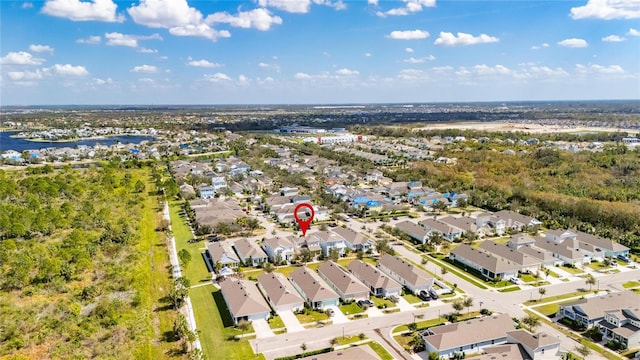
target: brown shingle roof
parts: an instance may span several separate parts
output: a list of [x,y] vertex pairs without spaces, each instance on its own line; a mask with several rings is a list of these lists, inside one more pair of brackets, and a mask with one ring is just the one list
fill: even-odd
[[429,328],[429,333],[434,334],[423,337],[426,341],[440,351],[457,348],[469,345],[506,337],[506,332],[514,329],[514,325],[513,321],[508,314],[500,314],[487,317]]
[[241,317],[264,312],[270,312],[270,308],[265,300],[257,288],[254,282],[243,280],[237,280],[229,278],[220,283],[221,290],[226,301],[227,305],[234,317]]
[[324,276],[329,281],[334,284],[336,288],[346,295],[354,295],[364,293],[369,294],[369,289],[363,284],[352,274],[346,271],[333,261],[327,261],[318,268],[318,272]]
[[376,268],[360,260],[355,260],[347,266],[348,270],[355,274],[359,278],[374,288],[393,289],[403,288],[401,287],[403,286]]
[[289,278],[292,281],[301,289],[309,300],[313,302],[339,298],[339,297],[317,273],[310,269],[303,266],[290,273]]
[[404,279],[410,284],[416,287],[425,285],[432,286],[434,279],[427,273],[417,268],[412,264],[398,257],[387,254],[384,254],[379,263],[390,269]]
[[290,282],[286,279],[284,275],[280,273],[273,272],[271,273],[264,273],[257,277],[258,282],[267,294],[268,297],[275,307],[279,306],[295,304],[300,304],[305,302]]

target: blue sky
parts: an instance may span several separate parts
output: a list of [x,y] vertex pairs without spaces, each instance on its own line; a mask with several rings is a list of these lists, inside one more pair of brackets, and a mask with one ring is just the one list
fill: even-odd
[[243,1],[132,0],[124,2],[105,0],[0,1],[0,105],[71,104],[267,104],[547,100],[593,99],[640,99],[640,0],[523,1],[365,0],[265,0]]

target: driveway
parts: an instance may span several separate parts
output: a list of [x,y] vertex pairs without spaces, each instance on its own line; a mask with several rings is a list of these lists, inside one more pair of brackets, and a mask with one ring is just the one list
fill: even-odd
[[334,314],[331,318],[334,324],[346,323],[350,321],[341,311],[337,306],[330,306],[329,309],[333,309],[334,313]]
[[415,307],[406,301],[407,300],[402,297],[399,297],[399,300],[397,304],[401,312],[404,311],[411,311],[415,310]]
[[267,321],[263,319],[258,319],[260,320],[253,320],[252,323],[256,336],[256,338],[263,338],[275,336],[269,325]]
[[306,330],[305,329],[300,323],[295,315],[292,311],[280,311],[282,312],[278,312],[278,314],[284,323],[288,333],[300,331]]
[[374,306],[370,306],[366,311],[366,312],[368,315],[368,317],[374,317],[383,316],[384,314],[381,310]]

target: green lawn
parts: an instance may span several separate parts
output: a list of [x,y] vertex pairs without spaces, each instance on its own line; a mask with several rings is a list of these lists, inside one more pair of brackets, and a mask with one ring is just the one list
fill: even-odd
[[[417,329],[425,329],[443,324],[446,320],[443,318],[436,318],[434,319],[430,319],[416,322],[417,326]],[[392,330],[392,334],[409,330],[409,327],[406,325],[400,325]]]
[[521,274],[520,277],[522,280],[523,281],[527,283],[533,282],[539,280],[534,275],[530,274]]
[[279,315],[275,315],[269,320],[269,324],[271,329],[277,329],[284,328],[285,326],[282,320]]
[[393,356],[382,346],[376,342],[369,342],[367,345],[371,347],[374,351],[381,359],[382,360],[393,360]]
[[457,276],[476,286],[481,289],[488,289],[488,287],[474,277],[469,275],[460,269],[444,261],[442,261],[432,256],[430,260],[442,267],[446,267],[450,273],[452,273]]
[[201,283],[211,281],[211,275],[205,263],[203,256],[205,244],[203,241],[192,243],[188,241],[194,238],[183,213],[180,202],[170,202],[170,214],[173,234],[175,238],[177,252],[186,249],[191,255],[191,260],[186,268],[182,267],[183,275],[189,279],[192,286]]
[[583,296],[589,293],[589,291],[585,291],[581,292],[575,292],[547,297],[545,297],[540,300],[533,300],[525,302],[524,304],[530,306],[530,305],[534,305],[539,303],[543,303],[560,300],[576,297]]
[[624,288],[631,288],[640,287],[640,282],[634,281],[630,281],[625,283],[622,285]]
[[504,293],[509,292],[518,291],[522,289],[518,286],[511,286],[513,287],[509,287],[501,289],[498,291]]
[[549,276],[556,278],[559,278],[559,275],[550,269],[549,270]]
[[552,304],[548,304],[535,307],[533,308],[537,311],[547,316],[557,313],[559,309],[559,305],[558,303],[554,303]]
[[572,267],[570,267],[562,265],[561,267],[562,269],[563,270],[567,272],[575,275],[576,274],[582,274],[584,271],[580,269]]
[[514,284],[509,281],[505,280],[501,281],[500,281],[495,284],[495,287],[498,288],[508,287],[513,285]]
[[329,316],[323,312],[316,311],[312,311],[308,314],[296,314],[296,316],[301,324],[309,323],[326,320],[330,317]]
[[360,313],[364,312],[364,310],[358,306],[354,301],[353,303],[349,304],[343,304],[339,306],[339,309],[346,315],[351,315]]
[[413,304],[422,302],[424,300],[422,300],[418,297],[412,294],[406,293],[408,294],[403,295],[403,297],[408,303]]
[[199,337],[202,345],[205,356],[209,359],[255,359],[255,355],[249,343],[246,339],[238,340],[233,340],[234,335],[242,335],[241,331],[234,328],[230,317],[220,291],[211,285],[190,289],[190,296],[194,310],[196,320],[197,328],[200,333]]
[[359,336],[355,335],[351,336],[345,336],[344,338],[341,336],[336,337],[337,343],[339,345],[346,345],[350,344],[366,339],[366,337],[365,337],[362,339],[359,338]]
[[381,305],[386,305],[386,308],[391,308],[396,307],[396,304],[389,300],[375,297],[371,297],[371,299],[376,307],[380,306]]

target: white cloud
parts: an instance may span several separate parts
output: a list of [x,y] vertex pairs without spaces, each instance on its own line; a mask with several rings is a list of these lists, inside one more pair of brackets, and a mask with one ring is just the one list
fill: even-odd
[[151,49],[142,47],[137,50],[140,53],[146,53],[153,54],[158,53],[158,50],[156,49]]
[[99,36],[90,36],[87,38],[76,39],[76,43],[85,44],[97,44],[101,42],[101,37]]
[[89,73],[84,66],[75,66],[68,64],[60,65],[62,64],[56,64],[51,67],[44,69],[46,72],[62,76],[85,76],[89,74]]
[[21,81],[38,80],[43,78],[43,73],[39,70],[34,71],[36,72],[28,71],[24,71],[8,72],[7,74],[8,78],[14,81]]
[[457,36],[452,33],[448,32],[440,32],[438,39],[436,39],[434,43],[436,45],[449,46],[461,46],[478,44],[485,43],[494,43],[500,40],[496,37],[490,36],[485,34],[481,34],[478,36],[473,36],[473,35],[460,32],[457,33]]
[[408,40],[425,39],[429,37],[429,32],[423,30],[415,29],[417,30],[397,31],[399,30],[393,31],[386,36],[387,38],[399,40]]
[[428,77],[427,73],[423,70],[413,69],[402,69],[397,76],[397,77],[402,80],[410,80],[408,81],[423,80],[428,78]]
[[308,13],[311,5],[311,0],[258,0],[258,5],[261,7],[270,7],[287,12],[292,13]]
[[261,62],[257,65],[261,68],[266,69],[271,69],[277,71],[275,72],[280,72],[280,66],[276,64],[272,64]]
[[189,57],[187,65],[194,67],[214,68],[218,67],[222,67],[223,65],[218,63],[212,62],[209,61],[204,59],[198,60],[193,60],[193,59]]
[[640,36],[640,31],[637,30],[633,28],[630,28],[626,35],[631,36],[637,37]]
[[28,9],[33,8],[33,3],[29,2],[23,2],[21,6],[22,9]]
[[116,13],[117,5],[111,0],[94,0],[90,1],[70,0],[48,0],[44,5],[41,12],[48,15],[53,16],[66,18],[73,21],[93,21],[116,22],[124,22],[124,16]]
[[296,79],[301,80],[308,80],[312,78],[312,76],[306,73],[299,72],[294,75],[295,80]]
[[377,6],[378,4],[378,0],[367,0],[367,4],[370,5]]
[[35,58],[29,53],[20,51],[22,52],[10,52],[5,56],[0,59],[0,64],[5,65],[39,65],[45,62],[45,60],[40,58]]
[[592,64],[587,66],[580,64],[576,64],[576,71],[581,74],[594,74],[615,75],[624,74],[625,72],[623,68],[619,65],[613,65],[605,66],[597,64]]
[[367,53],[364,54],[365,57],[371,57],[372,55],[372,54],[367,52]]
[[254,28],[261,31],[266,31],[270,29],[273,24],[282,24],[282,18],[272,15],[268,10],[261,8],[249,11],[241,12],[234,16],[226,12],[220,12],[209,15],[205,20],[206,24],[227,23],[233,27],[248,28]]
[[114,85],[115,83],[111,78],[103,79],[98,78],[94,78],[93,80],[92,78],[92,84],[95,85],[99,86],[108,85]]
[[604,38],[603,36],[602,41],[607,42],[622,42],[626,40],[626,38],[618,36],[619,35],[610,35],[605,37]]
[[149,78],[139,78],[137,81],[142,84],[148,85],[152,85],[156,83],[155,82],[153,79]]
[[130,70],[132,71],[130,72],[143,73],[154,73],[158,72],[159,69],[155,66],[151,65],[149,65],[143,64],[145,65],[136,66]]
[[571,8],[570,15],[573,19],[584,19],[591,18],[608,20],[617,19],[635,19],[640,18],[640,2],[637,0],[588,0],[586,5],[577,7]]
[[29,50],[33,52],[46,52],[53,53],[55,49],[47,45],[42,45],[32,44],[29,46]]
[[226,81],[230,81],[231,79],[229,76],[223,73],[216,73],[212,75],[205,75],[204,78],[205,80],[210,82],[217,83]]
[[583,39],[575,38],[569,38],[571,39],[566,39],[559,42],[557,44],[564,47],[579,48],[583,48],[588,46],[588,42]]
[[140,0],[139,5],[132,5],[127,11],[134,21],[139,24],[155,28],[168,28],[199,24],[203,18],[202,13],[195,8],[189,6],[186,0]]
[[337,75],[346,76],[354,76],[359,75],[359,71],[355,70],[352,70],[345,68],[341,69],[340,69],[335,72]]
[[385,12],[378,11],[376,16],[384,17],[388,15],[395,16],[404,16],[422,11],[424,7],[435,7],[437,1],[433,0],[401,0],[405,3],[405,7],[391,9]]
[[209,25],[203,23],[196,25],[188,25],[170,28],[169,31],[172,34],[176,36],[190,36],[203,37],[216,42],[218,38],[227,38],[231,36],[230,32],[226,30],[219,31],[211,28]]
[[158,40],[162,40],[162,38],[159,34],[155,33],[147,36],[135,35],[123,34],[114,32],[112,33],[105,33],[106,44],[110,46],[115,46],[138,47],[138,40],[149,40],[153,39]]
[[549,46],[549,44],[548,43],[544,43],[540,45],[535,45],[530,48],[533,50],[538,50],[542,48],[548,48]]
[[408,53],[412,53],[415,51],[411,48],[407,47],[406,49],[405,47],[405,51]]
[[411,57],[407,59],[403,60],[403,62],[414,64],[423,63],[427,61],[427,60],[432,61],[436,59],[433,55],[430,55],[426,57],[417,58]]

